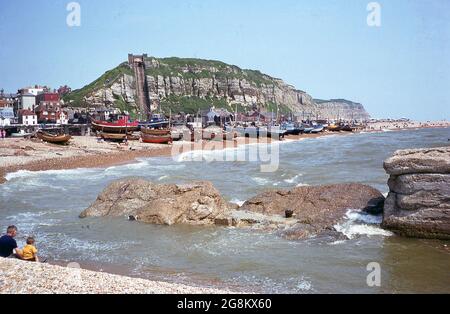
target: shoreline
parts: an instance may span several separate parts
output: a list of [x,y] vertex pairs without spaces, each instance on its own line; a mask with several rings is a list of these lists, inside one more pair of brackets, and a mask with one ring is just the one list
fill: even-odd
[[0,258],[0,272],[2,275],[0,289],[0,294],[28,294],[32,293],[43,294],[228,294],[237,292],[226,289],[222,289],[194,286],[181,283],[176,283],[132,277],[78,268],[65,267],[43,263],[26,262],[21,260]]
[[[103,142],[101,148],[96,146],[87,152],[83,144],[90,142],[88,146],[98,140],[94,137],[73,137],[76,143],[74,153],[64,156],[60,153],[56,152],[57,156],[48,156],[25,162],[14,162],[10,165],[4,166],[0,165],[0,184],[7,183],[6,175],[12,173],[22,170],[35,172],[53,170],[63,170],[83,168],[106,168],[112,166],[127,164],[135,162],[137,158],[166,157],[171,155],[173,151],[173,145],[145,144],[137,142],[131,142],[130,146],[122,146],[116,143]],[[382,129],[364,129],[358,132],[328,132],[313,134],[289,135],[283,140],[294,141],[300,141],[306,139],[311,139],[330,136],[344,136],[354,134],[407,131],[423,129],[431,129],[450,128],[450,125],[444,126],[429,126]],[[22,139],[12,139],[8,138],[0,141],[0,149],[3,147],[7,148],[14,147],[16,151],[13,156],[21,156],[32,143],[39,143],[42,150],[47,153],[52,153],[54,150],[63,152],[65,148],[71,148],[72,144],[68,146],[62,146]],[[218,144],[223,143],[223,148],[237,147],[241,145],[245,145],[259,143],[258,139],[239,137],[232,141],[215,142],[213,141],[202,141],[198,143],[184,142],[173,144],[183,146],[183,148],[190,147],[189,150],[197,150],[201,144],[202,150],[209,150],[217,148]],[[272,143],[270,138],[264,143]],[[0,163],[2,156],[0,153]]]
[[[114,148],[107,151],[95,152],[91,151],[83,154],[81,150],[67,156],[54,155],[50,157],[46,154],[47,157],[28,161],[15,163],[13,160],[11,165],[4,166],[0,166],[0,184],[7,183],[6,176],[11,173],[23,170],[33,172],[53,170],[63,170],[83,168],[105,168],[113,166],[127,164],[135,162],[137,158],[166,157],[171,156],[174,149],[181,147],[189,151],[201,149],[204,150],[210,150],[217,149],[218,145],[222,148],[235,148],[239,146],[260,143],[258,139],[239,137],[232,141],[215,142],[213,141],[202,141],[197,143],[185,142],[181,142],[171,145],[151,145],[143,146],[139,143],[139,150],[132,146],[126,150],[118,144],[107,143]],[[0,142],[0,148],[4,147],[8,148],[13,146],[16,151],[14,154],[20,155],[29,146],[36,141],[22,139],[6,139]],[[336,135],[341,136],[349,135],[355,133],[345,132],[325,132],[327,133],[295,135],[287,136],[284,140],[296,141]],[[51,153],[55,150],[64,150],[65,146],[58,146],[39,142],[39,148],[46,153]],[[86,140],[91,142],[96,139],[92,137],[74,137],[75,141]],[[262,143],[272,143],[270,138]]]

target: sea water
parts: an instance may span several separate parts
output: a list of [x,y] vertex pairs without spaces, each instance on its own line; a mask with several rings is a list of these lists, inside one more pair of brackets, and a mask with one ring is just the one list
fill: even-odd
[[[35,172],[21,171],[7,175],[7,182],[0,186],[0,227],[14,224],[19,227],[18,245],[23,245],[26,236],[35,235],[40,253],[61,264],[76,262],[83,266],[132,276],[247,291],[278,293],[355,293],[450,292],[450,253],[446,246],[449,242],[401,238],[379,227],[382,217],[364,215],[356,209],[349,209],[345,219],[334,228],[347,236],[349,240],[325,241],[314,238],[302,241],[289,241],[270,233],[234,228],[179,226],[158,226],[126,221],[122,218],[95,218],[79,219],[78,215],[94,201],[99,193],[112,181],[129,176],[138,176],[160,183],[180,183],[195,180],[210,180],[227,200],[239,204],[265,190],[333,183],[358,182],[370,185],[386,194],[388,177],[383,169],[383,161],[398,149],[443,146],[449,145],[450,129],[424,129],[415,131],[386,132],[332,136],[296,141],[286,141],[279,145],[280,163],[277,172],[261,172],[258,161],[191,161],[193,156],[202,152],[191,152],[174,157],[141,158],[134,163],[101,169],[81,169]],[[381,287],[367,286],[367,264],[377,262],[381,267]],[[246,150],[249,146],[241,146],[234,150]],[[218,151],[205,154],[222,154]]]

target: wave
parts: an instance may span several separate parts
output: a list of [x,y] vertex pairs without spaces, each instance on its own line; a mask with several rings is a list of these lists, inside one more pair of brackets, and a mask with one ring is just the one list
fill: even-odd
[[393,233],[380,228],[379,224],[381,224],[382,220],[382,216],[380,215],[376,216],[367,214],[357,210],[349,209],[346,214],[344,222],[334,226],[335,230],[345,235],[348,239],[353,239],[359,235],[374,236],[383,236],[387,237],[393,235]]
[[286,179],[283,181],[289,184],[292,184],[297,182],[298,178],[299,178],[303,175],[302,174],[298,174],[293,177],[288,179]]
[[235,198],[231,200],[230,203],[236,204],[240,206],[244,206],[242,205],[246,202],[244,201],[242,201],[238,199]]

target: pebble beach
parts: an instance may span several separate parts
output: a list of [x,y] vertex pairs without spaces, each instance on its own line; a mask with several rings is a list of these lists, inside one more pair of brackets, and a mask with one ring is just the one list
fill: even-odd
[[122,276],[76,268],[64,267],[40,263],[26,262],[14,259],[8,259],[0,258],[0,294],[223,294],[230,293],[230,291],[199,287],[189,286],[183,284],[169,283]]

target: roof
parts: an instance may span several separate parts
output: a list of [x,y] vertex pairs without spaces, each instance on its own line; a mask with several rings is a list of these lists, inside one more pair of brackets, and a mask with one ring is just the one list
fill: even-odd
[[24,109],[25,110],[20,110],[19,113],[19,115],[26,116],[35,115],[35,113],[34,112],[30,110]]

